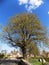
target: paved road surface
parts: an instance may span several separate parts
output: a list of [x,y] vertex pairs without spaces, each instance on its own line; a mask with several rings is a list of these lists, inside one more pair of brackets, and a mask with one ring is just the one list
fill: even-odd
[[0,60],[0,65],[19,65],[17,64],[21,61],[19,60]]
[[9,62],[11,63],[7,62],[5,63],[0,63],[0,65],[19,65],[16,63]]

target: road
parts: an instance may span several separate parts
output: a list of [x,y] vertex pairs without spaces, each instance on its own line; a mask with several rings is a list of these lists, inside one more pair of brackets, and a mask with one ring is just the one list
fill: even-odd
[[17,64],[21,61],[18,59],[16,60],[0,60],[0,65],[19,65]]
[[17,63],[13,63],[9,62],[11,63],[7,62],[5,63],[0,63],[0,65],[19,65]]

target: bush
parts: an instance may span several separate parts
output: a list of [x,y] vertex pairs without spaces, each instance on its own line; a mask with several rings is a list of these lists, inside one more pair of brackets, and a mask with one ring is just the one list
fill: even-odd
[[0,59],[4,58],[4,54],[0,54]]

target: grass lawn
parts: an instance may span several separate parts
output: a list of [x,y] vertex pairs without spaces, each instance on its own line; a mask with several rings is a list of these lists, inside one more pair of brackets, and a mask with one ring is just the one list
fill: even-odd
[[37,60],[39,59],[32,59],[32,62],[31,60],[32,65],[42,65],[42,63]]
[[[32,57],[28,58],[28,61],[33,65],[42,65],[42,62],[39,62],[37,57],[36,59],[34,58],[30,58]],[[49,58],[45,58],[45,59],[47,62],[43,64],[49,64]]]
[[29,58],[28,61],[33,65],[42,65],[42,63],[37,60],[39,59],[35,59]]

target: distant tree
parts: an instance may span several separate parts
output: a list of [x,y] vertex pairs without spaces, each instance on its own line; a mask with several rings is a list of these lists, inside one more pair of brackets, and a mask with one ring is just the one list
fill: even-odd
[[47,55],[47,53],[44,49],[42,52],[42,57],[44,57],[44,59]]
[[[26,58],[26,51],[27,49],[29,50],[32,49],[31,51],[33,50],[36,49],[35,52],[33,52],[35,54],[35,52],[37,53],[37,47],[36,47],[36,44],[40,43],[41,41],[42,43],[46,43],[46,32],[45,29],[40,22],[39,19],[33,14],[32,13],[23,13],[23,14],[19,14],[13,17],[8,21],[7,25],[5,26],[5,28],[4,28],[4,35],[3,36],[4,36],[4,38],[6,38],[6,40],[8,40],[8,41],[12,46],[17,47],[17,46],[20,47],[22,49],[22,53],[23,53],[23,58]],[[35,43],[35,44],[32,44],[32,43]],[[31,45],[29,46],[29,45]],[[29,47],[31,47],[29,48]],[[34,49],[33,49],[34,48]]]

